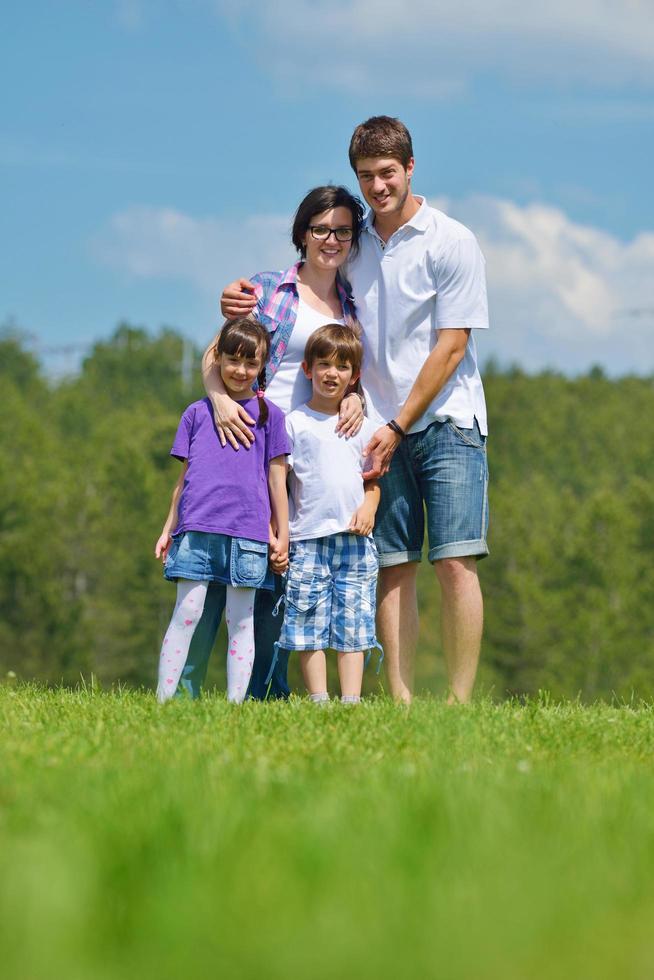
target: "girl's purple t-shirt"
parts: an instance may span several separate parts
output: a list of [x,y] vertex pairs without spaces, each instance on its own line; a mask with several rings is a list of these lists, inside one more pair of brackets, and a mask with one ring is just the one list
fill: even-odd
[[[192,530],[220,533],[268,543],[271,512],[267,477],[270,459],[290,453],[283,411],[266,399],[269,412],[268,421],[261,427],[251,427],[256,439],[249,450],[242,446],[237,451],[228,443],[224,447],[220,444],[209,399],[205,398],[190,405],[183,413],[170,454],[181,460],[189,460],[178,510],[178,523],[173,535]],[[256,397],[239,403],[255,421],[259,413],[259,403]]]

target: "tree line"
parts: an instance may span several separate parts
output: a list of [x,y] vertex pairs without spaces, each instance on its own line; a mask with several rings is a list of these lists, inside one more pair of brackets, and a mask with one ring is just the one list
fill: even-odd
[[[0,421],[0,680],[12,670],[19,678],[72,684],[92,674],[102,683],[153,684],[160,640],[175,597],[152,554],[180,465],[168,456],[180,413],[188,403],[203,395],[196,349],[190,386],[181,369],[184,339],[167,328],[155,335],[123,323],[108,340],[95,344],[77,376],[54,383],[15,331],[0,335],[0,376],[4,401]],[[529,376],[517,368],[502,370],[490,363],[483,374],[490,414],[490,556],[479,564],[487,609],[480,686],[500,696],[549,690],[556,696],[650,698],[654,697],[654,485],[651,460],[654,441],[654,378],[646,377],[606,378],[599,368],[573,380],[551,371]],[[419,576],[421,627],[417,690],[440,690],[445,680],[438,636],[438,593],[433,572],[424,561]]]

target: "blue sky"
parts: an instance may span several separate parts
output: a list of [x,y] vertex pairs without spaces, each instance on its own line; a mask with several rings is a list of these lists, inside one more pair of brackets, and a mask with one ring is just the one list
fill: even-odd
[[480,343],[481,354],[536,370],[548,366],[573,373],[600,362],[611,374],[654,371],[654,217],[651,171],[654,154],[654,21],[649,0],[554,0],[531,10],[514,0],[331,0],[280,0],[274,5],[256,0],[131,0],[24,2],[4,10],[0,46],[3,97],[0,124],[1,213],[0,318],[34,334],[37,349],[87,344],[109,334],[122,318],[154,330],[167,323],[201,344],[215,331],[219,288],[236,275],[283,266],[293,257],[287,240],[291,212],[309,187],[331,181],[356,186],[347,162],[347,145],[355,123],[376,113],[399,115],[412,131],[416,156],[415,190],[473,228],[487,256],[492,328]]

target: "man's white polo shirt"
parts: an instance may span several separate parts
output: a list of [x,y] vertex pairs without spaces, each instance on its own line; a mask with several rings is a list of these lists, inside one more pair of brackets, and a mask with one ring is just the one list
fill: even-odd
[[[352,286],[358,315],[363,329],[364,357],[362,379],[372,416],[381,422],[395,417],[406,400],[420,370],[436,342],[438,330],[446,328],[484,329],[488,327],[488,316],[484,259],[475,237],[465,226],[428,205],[423,197],[418,212],[383,243],[374,229],[372,211],[367,215],[361,237],[359,253],[348,263],[346,274]],[[471,331],[463,360],[423,415],[411,428],[411,432],[421,431],[434,421],[450,418],[459,427],[472,428],[476,417],[482,434],[488,434],[484,392],[477,364],[474,335]]]

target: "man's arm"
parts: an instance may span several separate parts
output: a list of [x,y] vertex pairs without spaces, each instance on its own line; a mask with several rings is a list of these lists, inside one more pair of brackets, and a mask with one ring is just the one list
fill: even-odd
[[[457,238],[435,264],[437,342],[425,360],[406,401],[396,416],[395,422],[405,432],[418,420],[452,375],[465,355],[470,329],[488,327],[484,258],[474,236],[468,234]],[[382,473],[386,472],[401,436],[386,426],[376,432],[368,447],[373,449],[375,467]]]
[[[436,344],[426,359],[406,400],[395,420],[399,427],[405,432],[419,419],[449,379],[464,358],[470,329],[456,328],[439,330]],[[401,440],[401,436],[386,425],[378,429],[364,450],[364,454],[373,456],[372,474],[381,476],[388,471],[393,454]]]

